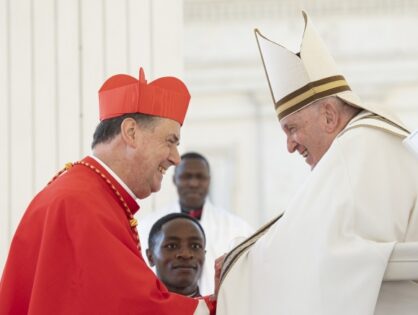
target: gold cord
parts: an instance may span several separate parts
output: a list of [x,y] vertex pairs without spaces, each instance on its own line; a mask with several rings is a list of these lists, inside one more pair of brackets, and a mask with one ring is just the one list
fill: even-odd
[[83,161],[79,161],[74,163],[66,163],[64,169],[58,172],[52,179],[48,184],[49,185],[54,181],[63,173],[69,170],[76,165],[82,165],[88,168],[93,171],[97,174],[108,184],[119,199],[123,207],[128,220],[131,231],[132,231],[133,237],[137,244],[138,249],[140,250],[140,246],[139,237],[137,229],[138,222],[133,216],[126,202],[123,197],[117,189],[109,179],[97,168],[89,163]]

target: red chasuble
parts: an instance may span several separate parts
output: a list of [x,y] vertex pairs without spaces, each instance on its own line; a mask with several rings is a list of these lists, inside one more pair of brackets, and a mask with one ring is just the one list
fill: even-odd
[[[36,315],[59,314],[193,314],[198,304],[198,300],[170,293],[147,266],[139,250],[120,199],[109,185],[98,173],[83,165],[78,164],[74,166],[41,191],[33,200],[26,211],[16,231],[0,284],[0,314],[31,314]],[[121,194],[133,214],[140,208],[135,201],[100,164],[88,156],[83,161],[92,165],[103,173]]]

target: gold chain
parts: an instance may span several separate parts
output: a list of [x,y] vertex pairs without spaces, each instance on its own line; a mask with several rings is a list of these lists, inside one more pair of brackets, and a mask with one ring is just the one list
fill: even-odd
[[49,185],[51,183],[63,173],[69,170],[75,165],[82,165],[90,169],[100,176],[111,188],[118,198],[122,205],[129,222],[130,227],[133,234],[134,240],[136,241],[138,249],[140,250],[140,246],[139,237],[137,229],[138,222],[137,221],[132,214],[126,202],[123,197],[117,189],[109,179],[97,168],[89,163],[82,161],[77,162],[73,163],[70,162],[65,164],[65,168],[57,173],[48,184]]

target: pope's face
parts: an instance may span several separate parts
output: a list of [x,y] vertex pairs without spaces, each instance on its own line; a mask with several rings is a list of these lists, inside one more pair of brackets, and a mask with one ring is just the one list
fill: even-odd
[[320,104],[314,103],[295,113],[291,114],[280,121],[281,126],[287,137],[287,148],[290,153],[297,152],[304,157],[307,164],[313,169],[327,151],[333,140],[333,139],[325,130],[325,118],[322,112]]
[[137,126],[137,132],[139,136],[135,138],[136,146],[131,155],[132,162],[130,175],[134,193],[138,198],[142,199],[148,196],[152,193],[160,190],[163,176],[168,168],[179,163],[180,159],[178,151],[178,147],[180,136],[180,124],[174,120],[163,118],[156,118],[155,126],[151,128]]
[[160,280],[167,286],[170,291],[185,294],[192,294],[197,288],[199,279],[201,275],[205,257],[205,243],[203,234],[197,224],[189,219],[179,218],[167,222],[163,225],[159,235],[157,237],[155,246],[151,254],[153,262],[155,265],[157,274]]

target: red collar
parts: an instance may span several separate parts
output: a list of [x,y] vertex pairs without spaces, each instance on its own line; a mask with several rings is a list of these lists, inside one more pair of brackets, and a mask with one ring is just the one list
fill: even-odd
[[202,215],[203,210],[202,208],[200,209],[195,209],[187,211],[184,211],[182,210],[183,213],[187,214],[192,217],[198,220],[200,220]]

